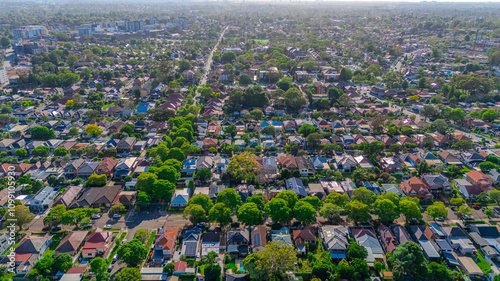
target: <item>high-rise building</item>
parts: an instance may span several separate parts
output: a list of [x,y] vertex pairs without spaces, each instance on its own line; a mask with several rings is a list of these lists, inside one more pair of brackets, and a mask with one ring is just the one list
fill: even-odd
[[136,20],[138,21],[134,21],[126,22],[126,30],[130,32],[134,32],[136,31],[143,30],[143,28],[144,22],[141,20]]
[[39,37],[41,35],[47,35],[48,33],[47,29],[43,26],[25,26],[14,29],[13,30],[13,35],[14,39],[18,39],[35,38]]
[[7,73],[5,68],[0,67],[0,85],[2,85],[8,82],[9,81],[8,78]]

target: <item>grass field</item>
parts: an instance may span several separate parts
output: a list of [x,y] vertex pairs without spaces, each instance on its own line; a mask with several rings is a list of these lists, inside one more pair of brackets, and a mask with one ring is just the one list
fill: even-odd
[[253,41],[257,42],[256,43],[266,44],[270,41],[269,40],[261,39],[253,39]]
[[478,251],[478,259],[477,264],[484,274],[488,274],[493,271],[492,270],[490,265],[482,256]]

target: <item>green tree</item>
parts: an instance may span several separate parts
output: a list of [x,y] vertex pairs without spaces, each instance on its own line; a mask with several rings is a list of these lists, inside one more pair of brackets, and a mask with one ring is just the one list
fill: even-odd
[[297,251],[292,247],[279,242],[271,242],[266,245],[264,249],[248,256],[243,261],[244,270],[248,270],[251,279],[260,281],[265,280],[269,280],[269,276],[274,276],[279,278],[283,278],[286,272],[294,269],[297,258]]
[[342,81],[347,81],[352,79],[353,75],[352,71],[348,68],[342,68],[340,73],[339,78]]
[[211,265],[210,265],[205,268],[205,273],[204,271],[206,281],[219,281],[220,279],[221,271],[221,267],[217,264],[213,264]]
[[263,217],[263,213],[262,212],[255,203],[245,203],[238,209],[237,214],[238,221],[248,226],[249,227],[255,225],[257,225],[261,223]]
[[18,149],[15,151],[15,155],[18,157],[23,158],[27,156],[27,150],[25,149]]
[[199,180],[202,181],[206,181],[211,179],[212,178],[212,174],[211,169],[207,168],[203,168],[195,172],[194,178]]
[[46,128],[48,127],[42,126],[37,126],[30,129],[31,137],[32,139],[37,140],[44,140],[44,141],[57,138],[56,137],[54,131],[51,129]]
[[93,259],[90,263],[90,269],[94,274],[96,281],[102,281],[109,280],[110,276],[110,275],[107,271],[107,263],[100,257],[98,257]]
[[417,219],[419,220],[423,218],[422,213],[421,213],[419,204],[414,201],[404,198],[400,202],[399,206],[401,213],[406,216],[405,217],[407,222],[413,219]]
[[497,117],[497,113],[496,111],[492,109],[488,109],[483,112],[481,116],[481,119],[486,122],[490,122],[494,121]]
[[119,281],[138,281],[142,280],[142,276],[139,269],[138,268],[134,268],[128,267],[129,268],[124,268],[117,273],[114,278],[114,280]]
[[121,203],[117,203],[112,206],[109,211],[110,214],[115,214],[124,213],[126,211],[126,207]]
[[149,206],[151,200],[149,195],[145,192],[143,191],[139,191],[137,197],[136,201],[136,205],[140,210],[140,208]]
[[370,213],[370,206],[361,202],[357,200],[353,200],[345,205],[344,210],[345,210],[347,214],[347,218],[357,223],[359,222],[363,222],[367,221],[371,219]]
[[180,177],[180,175],[174,167],[165,165],[163,166],[162,166],[157,170],[156,174],[159,180],[166,180],[170,182],[175,184]]
[[136,267],[142,263],[146,257],[148,249],[138,240],[134,239],[130,241],[123,244],[118,250],[118,258],[122,260],[130,267]]
[[[300,199],[299,201],[307,202],[307,203],[311,204],[311,207],[312,205],[317,212],[321,207],[322,203],[320,199],[318,197],[314,196],[310,196]],[[248,203],[248,200],[247,201]]]
[[489,199],[493,201],[498,204],[500,204],[500,190],[499,190],[493,189],[495,190],[490,190],[488,193],[488,195]]
[[241,205],[242,201],[241,200],[241,196],[237,193],[236,193],[234,189],[230,188],[227,188],[223,190],[217,195],[217,199],[216,202],[219,203],[223,203],[229,208],[233,211],[235,211],[238,206]]
[[340,208],[339,206],[332,203],[324,203],[324,204],[320,211],[320,215],[325,218],[326,218],[330,221],[335,221],[340,219]]
[[197,194],[190,198],[187,205],[188,206],[195,204],[202,206],[202,207],[207,215],[213,206],[213,203],[209,196],[205,194],[200,194],[202,193],[198,194]]
[[2,48],[6,49],[7,48],[11,45],[11,41],[8,37],[4,36],[3,35],[0,39],[0,43],[2,47]]
[[292,211],[288,203],[284,200],[280,198],[275,197],[268,202],[265,207],[265,211],[266,215],[270,217],[274,221],[272,222],[284,223],[288,222],[290,220]]
[[88,208],[75,208],[77,209],[72,209],[65,212],[62,218],[62,223],[65,225],[73,225],[77,227],[78,228],[81,223],[86,219],[90,218],[93,214],[97,212],[97,210],[96,209]]
[[317,212],[315,208],[309,203],[305,201],[298,201],[293,208],[293,213],[296,220],[301,223],[305,225],[307,225],[312,223],[316,220]]
[[97,174],[93,174],[88,178],[87,183],[87,185],[91,187],[100,187],[105,186],[107,182],[107,178],[106,174],[99,175]]
[[341,207],[345,206],[346,203],[349,202],[349,197],[346,193],[340,194],[342,193],[330,193],[325,200],[325,204],[327,203],[331,203]]
[[224,203],[217,203],[210,209],[209,214],[209,219],[210,221],[219,223],[220,227],[222,228],[232,222],[232,211],[230,208],[226,207]]
[[15,226],[19,227],[19,231],[23,231],[23,226],[29,223],[33,220],[34,216],[34,214],[30,212],[29,208],[25,206],[21,205],[18,205],[14,207],[14,212],[9,212],[7,219],[4,222],[4,227],[10,226],[14,222]]
[[297,194],[294,192],[290,190],[286,190],[279,192],[275,197],[275,198],[279,198],[284,200],[284,201],[288,203],[288,206],[291,210],[294,207],[298,200]]
[[67,253],[63,253],[58,255],[54,258],[54,262],[53,265],[54,271],[52,272],[62,271],[60,272],[65,272],[73,266],[73,261],[72,257],[68,254]]
[[397,277],[412,276],[415,278],[426,272],[425,265],[425,259],[422,251],[420,247],[414,242],[408,241],[404,243],[399,245],[393,252],[390,258],[390,262],[392,263],[393,267],[393,272]]
[[427,209],[425,213],[432,217],[434,220],[439,217],[442,218],[446,219],[447,217],[448,211],[446,208],[446,207],[443,202],[439,201],[435,201],[432,206],[427,207]]
[[249,152],[245,152],[245,153],[233,156],[231,159],[229,164],[227,168],[227,172],[231,175],[233,180],[240,181],[245,179],[249,179],[249,175],[256,175],[258,171],[258,164],[255,159],[255,155]]
[[134,238],[132,239],[136,239],[140,241],[144,244],[148,241],[149,236],[149,232],[150,233],[148,229],[137,229],[134,234]]
[[368,255],[366,248],[358,244],[354,241],[351,241],[348,246],[347,256],[349,260],[361,259],[365,259]]
[[463,216],[467,215],[468,216],[472,215],[473,211],[474,212],[472,208],[466,205],[463,205],[459,207],[458,212],[460,214]]
[[398,218],[400,215],[398,208],[391,200],[387,199],[377,199],[374,204],[375,214],[378,215],[381,220],[385,222],[391,222]]
[[376,196],[373,191],[368,190],[366,187],[360,187],[362,188],[358,188],[353,191],[352,198],[353,201],[356,200],[365,204],[370,205],[375,201],[376,197]]
[[196,223],[205,221],[206,217],[206,215],[205,211],[201,205],[196,204],[192,204],[190,205],[184,209],[183,216],[184,219],[188,219],[191,223],[196,224]]
[[259,209],[259,210],[263,211],[265,206],[265,204],[263,194],[259,193],[253,195],[248,198],[247,197],[246,203],[255,203]]
[[85,131],[88,135],[92,137],[96,137],[100,135],[103,131],[103,130],[96,125],[94,124],[90,124],[86,126]]
[[39,147],[35,147],[31,152],[32,156],[36,156],[45,157],[50,153],[50,148],[46,146],[37,146]]
[[292,109],[298,109],[302,107],[306,104],[306,100],[301,92],[296,88],[289,88],[283,95],[284,100],[286,106]]

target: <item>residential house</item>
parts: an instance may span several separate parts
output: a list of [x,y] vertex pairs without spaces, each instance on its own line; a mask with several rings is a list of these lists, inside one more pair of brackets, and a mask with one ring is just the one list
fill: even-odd
[[29,209],[33,212],[37,212],[42,211],[47,209],[51,206],[53,201],[59,193],[59,189],[53,187],[47,186],[37,192],[30,200],[28,204]]
[[355,171],[357,167],[357,163],[353,157],[348,155],[344,156],[335,156],[335,160],[334,165],[335,170],[339,171],[343,173],[351,173]]
[[181,250],[181,255],[183,255],[187,258],[197,258],[198,256],[199,245],[201,237],[202,230],[199,228],[195,227],[191,229],[186,231],[183,236]]
[[235,254],[240,256],[244,256],[248,255],[249,251],[250,239],[248,229],[244,228],[239,230],[229,231],[227,233],[227,239],[226,246],[227,244],[227,249],[226,251],[231,254]]
[[78,186],[69,186],[55,202],[54,202],[53,206],[58,206],[56,205],[63,204],[68,209],[71,203],[78,195],[83,188],[84,187],[80,185]]
[[303,198],[308,196],[308,194],[305,187],[300,179],[294,177],[289,179],[288,180],[287,178],[285,182],[287,191],[288,190],[292,190],[292,191],[297,194],[298,198]]
[[196,170],[199,170],[205,168],[212,169],[213,165],[213,158],[209,156],[201,156],[197,161],[196,166]]
[[465,179],[474,185],[480,187],[482,191],[487,193],[489,191],[493,189],[492,184],[492,179],[483,173],[479,171],[475,170],[472,170],[472,171],[465,173]]
[[111,245],[111,243],[114,238],[112,231],[104,231],[99,228],[97,228],[92,231],[84,245],[81,252],[82,258],[94,258],[98,256],[103,256],[107,251]]
[[424,174],[423,176],[422,174],[422,179],[430,188],[431,192],[434,196],[445,193],[447,194],[451,193],[452,189],[452,187],[447,177],[446,177],[441,174]]
[[476,250],[472,242],[468,237],[466,233],[460,228],[456,226],[446,226],[441,228],[444,233],[446,239],[453,248],[454,249],[462,254],[462,255],[471,254]]
[[281,229],[277,230],[271,230],[271,241],[278,242],[279,242],[283,245],[289,246],[293,246],[292,243],[292,242],[289,229],[286,227],[282,227]]
[[85,162],[85,163],[81,165],[77,172],[77,176],[83,178],[87,178],[94,174],[96,170],[100,163],[98,162]]
[[291,171],[297,170],[298,168],[298,166],[295,157],[292,155],[286,155],[284,156],[280,156],[278,160],[279,164],[280,164],[282,169],[285,168]]
[[419,244],[423,251],[425,257],[431,261],[438,261],[441,257],[437,250],[437,247],[433,241],[437,238],[435,234],[432,231],[429,226],[423,225],[409,225],[409,231],[415,241]]
[[63,253],[67,253],[71,256],[75,256],[79,251],[83,245],[85,241],[85,239],[88,233],[87,231],[70,231],[61,241],[55,250],[54,255],[58,255]]
[[399,244],[399,241],[397,237],[392,231],[390,228],[384,225],[380,225],[377,230],[381,238],[382,244],[386,253],[391,253],[396,249]]
[[307,227],[301,230],[294,230],[293,233],[293,240],[296,248],[299,253],[303,255],[307,254],[307,250],[306,243],[310,245],[315,245],[317,237],[316,237],[314,229],[310,226]]
[[324,157],[314,157],[311,159],[312,163],[312,164],[315,170],[320,170],[318,171],[325,170],[329,170],[330,168],[330,167],[326,158]]
[[171,207],[185,207],[187,204],[190,197],[189,188],[185,188],[181,190],[176,190],[171,201]]
[[359,245],[365,247],[368,253],[366,260],[369,266],[373,266],[375,261],[380,261],[380,262],[384,260],[384,251],[374,231],[370,229],[362,228],[357,229],[351,229],[351,232],[354,238]]
[[406,196],[410,197],[425,198],[432,198],[433,195],[430,191],[430,187],[421,179],[417,177],[413,177],[406,181],[405,181],[399,185],[399,188],[404,192]]
[[470,167],[475,167],[486,160],[485,156],[481,155],[480,153],[474,152],[464,152],[460,154],[460,158],[464,164]]
[[131,175],[137,164],[137,157],[126,157],[128,158],[124,158],[120,159],[115,168],[114,177],[117,178],[123,178]]
[[129,152],[131,151],[137,140],[135,137],[125,137],[120,140],[116,147],[118,153]]
[[153,255],[152,260],[154,264],[162,265],[164,262],[172,257],[175,250],[176,243],[177,241],[178,229],[173,227],[161,227],[155,236],[154,245],[154,251]]
[[252,229],[251,236],[252,247],[252,251],[255,253],[264,249],[264,248],[267,244],[267,234],[266,227],[262,225],[258,225]]
[[95,173],[100,175],[105,174],[109,180],[110,179],[111,179],[115,171],[115,169],[119,161],[119,160],[111,158],[112,157],[107,157],[102,160],[102,161],[97,167],[95,171]]
[[[47,234],[43,236],[32,236],[28,235],[24,237],[15,249],[16,256],[15,257],[15,269],[16,275],[26,275],[33,267],[36,262],[41,259],[43,254],[48,248],[52,242],[51,236]],[[9,258],[5,257],[2,261],[4,265],[10,262]]]
[[67,176],[76,177],[79,169],[85,162],[85,160],[81,158],[79,158],[72,161],[64,168],[64,172],[65,176]]
[[482,192],[482,188],[480,186],[473,184],[466,179],[456,179],[454,180],[455,186],[465,198],[475,197],[481,193]]
[[212,251],[218,254],[220,253],[221,247],[220,243],[221,237],[221,233],[220,229],[217,228],[203,233],[202,235],[201,252],[201,257],[205,257],[208,253],[212,252]]
[[338,225],[325,225],[320,228],[319,233],[319,238],[321,238],[322,243],[325,250],[329,252],[332,259],[340,260],[347,258],[347,251],[349,243],[349,233],[347,227]]
[[181,176],[184,177],[192,177],[194,173],[196,170],[196,164],[197,160],[193,158],[189,158],[184,161],[181,171]]
[[458,167],[462,167],[463,165],[459,158],[450,152],[446,150],[438,152],[438,157],[447,165],[454,165]]
[[76,199],[71,203],[70,208],[87,208],[92,207],[96,208],[103,207],[110,207],[112,203],[118,195],[121,190],[122,190],[121,186],[116,185],[114,186],[109,186],[90,188],[85,191],[78,199]]
[[402,165],[393,157],[383,157],[380,161],[380,165],[383,170],[387,173],[391,173],[400,172],[402,169]]
[[315,170],[313,165],[311,161],[303,156],[299,156],[295,158],[298,168],[302,177],[310,177],[314,176]]

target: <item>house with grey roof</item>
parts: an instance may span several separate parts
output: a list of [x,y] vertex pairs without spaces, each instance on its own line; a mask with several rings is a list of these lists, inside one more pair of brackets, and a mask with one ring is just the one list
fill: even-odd
[[293,177],[294,178],[286,179],[285,185],[286,183],[286,188],[287,190],[291,190],[295,193],[296,193],[299,198],[303,198],[308,196],[308,194],[305,187],[300,179]]
[[340,260],[346,258],[348,245],[349,245],[349,233],[347,227],[338,225],[325,225],[320,228],[319,232],[319,236],[322,240],[323,248],[330,253],[331,258]]
[[271,233],[271,241],[279,242],[283,244],[283,245],[292,246],[293,246],[291,237],[290,232],[290,230],[286,227],[282,227],[281,229],[277,230],[272,230]]
[[32,197],[28,204],[30,204],[28,206],[32,212],[36,212],[48,209],[51,205],[51,204],[56,197],[59,191],[58,190],[60,189],[48,186],[39,191],[39,192]]

